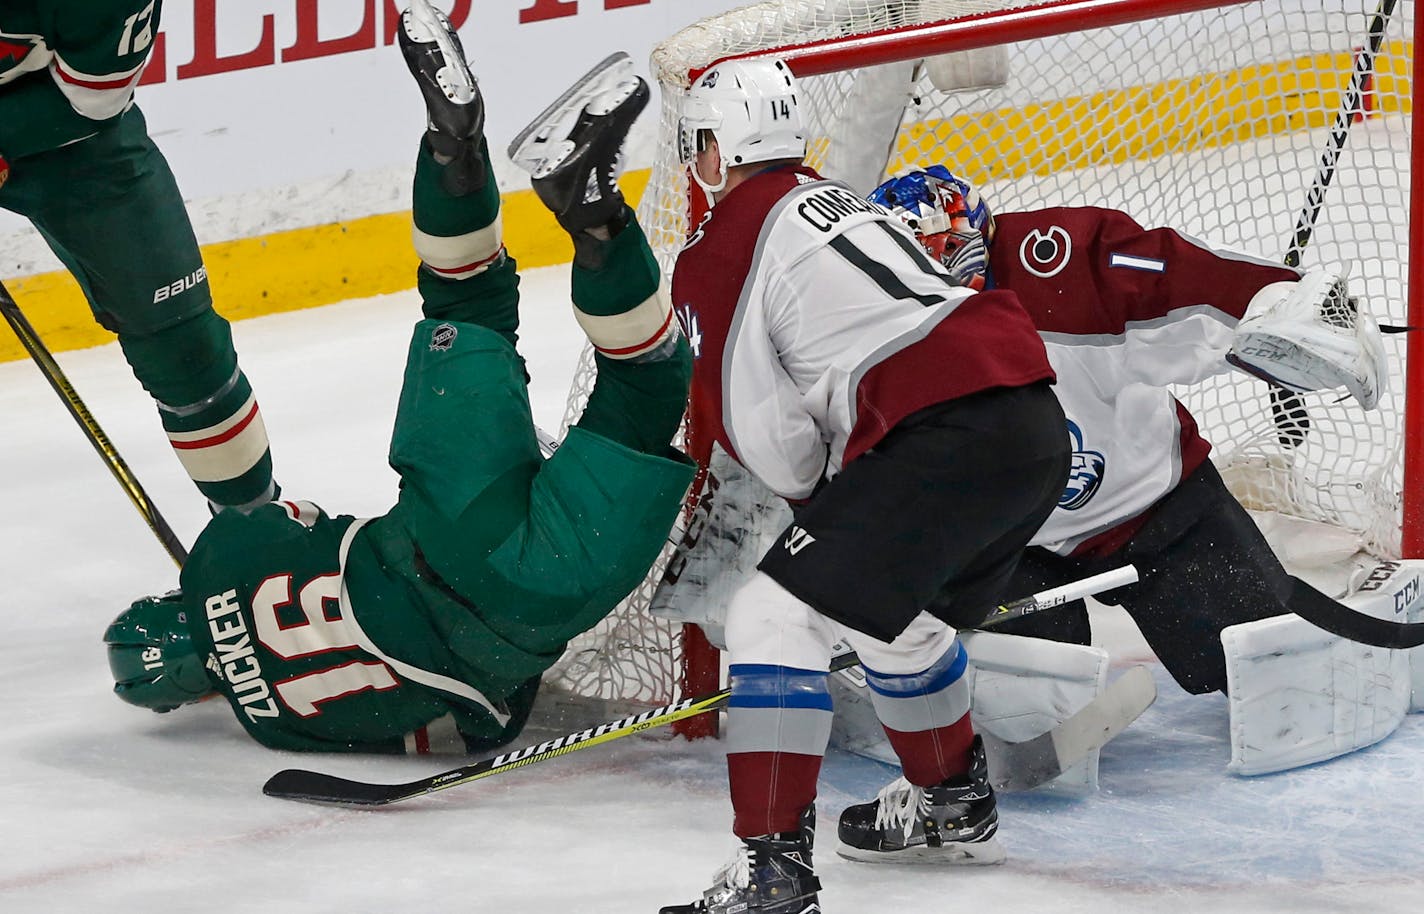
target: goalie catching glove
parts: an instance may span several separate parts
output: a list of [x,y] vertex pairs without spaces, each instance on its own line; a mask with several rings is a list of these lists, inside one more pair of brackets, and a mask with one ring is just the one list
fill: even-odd
[[1330,271],[1309,271],[1297,282],[1272,283],[1256,292],[1236,330],[1228,361],[1247,372],[1295,393],[1343,387],[1366,409],[1375,409],[1388,384],[1387,365],[1380,329],[1374,319],[1358,307],[1357,301],[1349,296],[1344,276]]

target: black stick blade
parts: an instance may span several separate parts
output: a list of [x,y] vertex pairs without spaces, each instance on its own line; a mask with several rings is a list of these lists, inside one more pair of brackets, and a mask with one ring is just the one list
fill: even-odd
[[298,769],[285,769],[274,774],[263,786],[263,793],[268,796],[323,805],[364,807],[384,805],[425,792],[423,782],[412,784],[379,784],[356,781],[314,771]]

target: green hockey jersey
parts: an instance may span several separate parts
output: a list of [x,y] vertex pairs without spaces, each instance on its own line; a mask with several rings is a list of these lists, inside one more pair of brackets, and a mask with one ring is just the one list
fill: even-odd
[[[180,576],[187,625],[213,679],[248,732],[265,746],[296,750],[407,752],[479,750],[506,743],[524,727],[542,673],[560,658],[570,638],[596,625],[638,584],[663,546],[694,471],[685,457],[669,448],[662,456],[637,452],[575,426],[552,457],[526,470],[534,477],[529,485],[491,485],[471,501],[455,496],[452,476],[434,505],[408,479],[396,507],[374,520],[329,516],[307,502],[278,502],[252,512],[220,511],[197,540]],[[469,504],[452,519],[439,518],[440,504]]]
[[91,136],[129,107],[158,28],[163,0],[0,0],[0,155],[11,161]]
[[375,646],[357,620],[346,584],[347,562],[370,563],[374,553],[358,547],[351,558],[351,545],[370,523],[348,516],[330,517],[309,502],[279,502],[245,515],[232,510],[218,513],[197,541],[181,577],[188,626],[199,652],[208,655],[208,668],[245,729],[262,745],[285,750],[389,752],[463,751],[502,744],[519,731],[532,703],[538,680],[488,677],[476,687],[447,675],[457,664],[414,593],[382,569],[361,568],[363,581],[388,581],[390,586],[362,587],[364,602],[387,611],[400,606],[400,640],[405,656],[418,656],[427,669],[419,669]]

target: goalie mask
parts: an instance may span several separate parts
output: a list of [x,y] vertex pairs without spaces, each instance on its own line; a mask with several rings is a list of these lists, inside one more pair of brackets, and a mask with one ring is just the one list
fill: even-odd
[[705,149],[707,133],[716,139],[721,158],[720,177],[716,184],[709,184],[691,167],[693,177],[710,195],[725,188],[728,167],[785,159],[803,160],[806,152],[806,139],[795,79],[788,65],[778,59],[728,60],[709,69],[693,83],[683,100],[678,129],[679,156],[683,165],[694,165],[697,154]]
[[987,270],[988,244],[993,238],[994,222],[988,207],[968,182],[954,175],[942,165],[934,165],[923,171],[913,171],[888,180],[871,193],[870,200],[892,211],[907,223],[930,254],[945,267],[957,284],[977,290],[984,288]]
[[185,623],[181,592],[175,591],[160,597],[149,597],[136,601],[109,626],[104,635],[110,668],[115,680],[114,693],[125,702],[162,713],[201,699],[216,691],[205,669],[204,658],[195,649]]

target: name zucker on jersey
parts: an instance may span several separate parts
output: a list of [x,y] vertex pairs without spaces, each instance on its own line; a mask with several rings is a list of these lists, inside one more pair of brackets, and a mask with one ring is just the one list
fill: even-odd
[[221,594],[209,597],[205,602],[206,616],[216,652],[215,661],[217,671],[227,683],[249,719],[278,717],[280,712],[271,693],[270,685],[262,678],[262,671],[251,643],[251,637],[241,613],[235,590],[229,590]]

